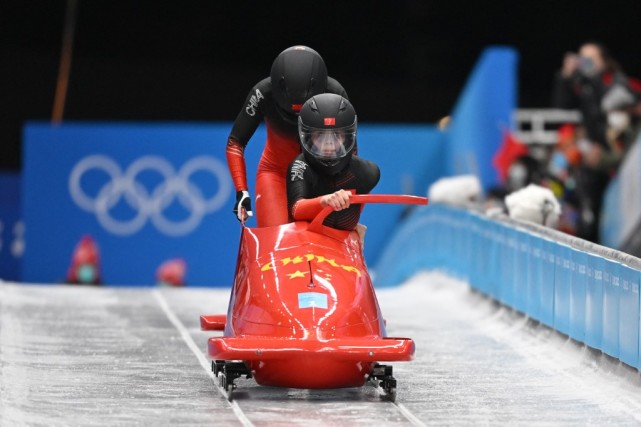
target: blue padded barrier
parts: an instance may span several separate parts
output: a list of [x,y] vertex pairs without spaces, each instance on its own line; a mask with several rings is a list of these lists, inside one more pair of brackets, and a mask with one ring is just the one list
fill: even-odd
[[541,280],[539,297],[540,311],[540,316],[539,321],[551,327],[554,327],[554,297],[555,275],[555,258],[556,244],[553,240],[544,239],[542,243],[542,252],[543,262],[541,268]]
[[473,223],[473,217],[470,215],[462,214],[460,217],[461,223],[460,234],[459,236],[462,243],[460,248],[462,256],[465,261],[461,263],[461,267],[463,270],[463,276],[467,278],[472,277],[472,266],[470,261],[474,251],[472,238],[474,233],[470,233]]
[[515,249],[515,262],[514,264],[512,280],[514,284],[514,303],[513,307],[517,310],[523,313],[527,312],[528,285],[529,271],[529,263],[531,251],[531,240],[529,234],[521,230],[517,230],[517,246]]
[[606,353],[614,357],[619,357],[619,294],[618,290],[619,278],[619,264],[606,262],[603,274],[603,330],[603,346],[602,350]]
[[[515,221],[508,218],[491,218],[478,212],[436,204],[418,209],[400,226],[381,256],[381,260],[373,269],[377,286],[398,284],[419,270],[428,269],[440,269],[468,281],[472,287],[548,326],[639,369],[641,349],[641,304],[639,288],[641,281],[641,259],[607,248],[534,224]],[[408,239],[419,244],[408,243]]]
[[492,253],[495,249],[491,239],[491,235],[492,231],[490,227],[491,222],[479,215],[472,215],[476,228],[473,255],[475,262],[474,268],[472,270],[471,275],[478,283],[478,290],[486,294],[489,294],[491,287],[493,268],[491,260],[495,258]]
[[580,250],[572,249],[572,274],[573,278],[570,287],[569,318],[569,335],[574,339],[582,342],[585,341],[586,331],[587,283],[588,259],[588,254]]
[[480,218],[480,237],[479,241],[481,246],[478,248],[480,269],[476,278],[480,283],[478,288],[484,293],[491,296],[494,285],[498,261],[497,246],[494,237],[496,223],[485,218]]
[[624,265],[620,267],[621,273],[619,317],[619,343],[620,359],[626,363],[633,366],[638,366],[639,360],[639,321],[635,320],[640,317],[639,284],[640,272]]
[[516,244],[516,230],[505,226],[502,226],[502,245],[501,268],[502,274],[500,284],[499,300],[503,303],[507,305],[513,306],[514,302],[514,284],[513,280],[514,274],[515,250]]
[[570,328],[570,293],[572,278],[570,267],[571,261],[571,247],[564,245],[559,245],[555,247],[555,255],[554,296],[553,300],[554,312],[554,328],[563,333],[569,336]]
[[497,223],[494,229],[495,233],[493,237],[494,241],[493,244],[497,246],[495,252],[497,255],[497,260],[492,260],[494,267],[494,274],[491,291],[491,295],[498,300],[500,300],[502,292],[502,284],[506,277],[505,270],[505,257],[507,241],[506,228],[503,224]]
[[541,318],[541,308],[539,296],[541,291],[542,275],[543,264],[542,239],[529,235],[530,239],[530,246],[531,252],[528,261],[529,266],[527,280],[527,297],[525,313],[528,313],[532,318],[539,319]]
[[439,254],[439,263],[443,268],[445,270],[454,274],[455,265],[455,261],[454,257],[445,257],[445,253],[454,253],[453,241],[458,230],[454,226],[454,222],[452,218],[444,213],[443,209],[440,209],[436,214],[435,222],[437,226],[437,250]]
[[588,254],[588,261],[586,297],[586,325],[585,340],[586,344],[592,347],[602,349],[603,335],[603,271],[605,267],[605,259],[597,255],[592,254]]
[[[482,240],[480,218],[478,215],[470,215],[470,219],[468,231],[468,246],[467,250],[469,263],[468,276],[478,278],[481,274],[481,257],[479,248],[482,247],[481,238]],[[483,285],[479,282],[479,290]]]

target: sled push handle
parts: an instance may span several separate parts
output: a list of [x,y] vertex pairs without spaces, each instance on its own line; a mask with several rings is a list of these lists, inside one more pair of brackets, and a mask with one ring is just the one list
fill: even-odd
[[[370,203],[387,204],[404,204],[427,205],[428,201],[427,197],[423,197],[408,195],[373,194],[352,194],[350,197],[350,204],[366,204]],[[318,232],[320,233],[322,229],[322,224],[325,219],[333,210],[332,206],[327,206],[313,219],[308,228],[309,231]]]

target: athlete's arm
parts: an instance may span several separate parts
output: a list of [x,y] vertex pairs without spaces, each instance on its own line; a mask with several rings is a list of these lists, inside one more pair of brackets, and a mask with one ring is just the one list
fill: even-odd
[[310,167],[306,162],[298,158],[289,165],[286,178],[287,180],[287,189],[288,211],[290,220],[294,221],[299,220],[308,220],[312,218],[323,209],[321,202],[321,197],[313,197],[311,190],[312,182]]
[[237,141],[230,136],[227,141],[226,156],[228,166],[236,191],[242,191],[248,189],[247,183],[246,166],[244,155],[244,148],[241,143]]
[[269,79],[265,79],[253,87],[250,91],[233,125],[227,141],[226,154],[227,161],[231,176],[233,180],[236,191],[240,191],[247,190],[246,166],[244,154],[244,150],[246,146],[264,117],[262,106],[265,97],[265,93],[269,91]]
[[268,78],[260,82],[251,89],[233,125],[229,136],[227,140],[226,153],[227,164],[236,190],[236,201],[233,208],[233,212],[239,220],[243,220],[252,215],[251,200],[248,189],[245,157],[244,156],[244,149],[260,123],[263,119],[264,115],[262,107],[264,103],[265,95],[270,89],[271,85]]
[[333,193],[309,199],[300,198],[291,206],[290,214],[293,220],[311,220],[327,206],[331,206],[336,212],[348,208],[350,205],[350,192],[342,189],[341,189]]
[[287,177],[287,183],[288,205],[289,215],[291,220],[311,220],[327,206],[331,206],[334,210],[339,211],[350,207],[350,192],[342,189],[329,194],[318,196],[318,189],[314,190],[315,179],[311,169],[306,162],[298,158],[289,166]]

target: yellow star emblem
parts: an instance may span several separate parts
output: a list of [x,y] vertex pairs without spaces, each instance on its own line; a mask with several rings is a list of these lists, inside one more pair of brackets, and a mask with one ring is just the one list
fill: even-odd
[[297,270],[296,272],[289,274],[287,274],[290,279],[296,278],[299,277],[303,278],[308,272],[301,271]]

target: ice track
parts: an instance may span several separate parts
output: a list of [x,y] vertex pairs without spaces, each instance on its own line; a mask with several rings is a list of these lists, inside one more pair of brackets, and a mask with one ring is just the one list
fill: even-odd
[[213,334],[199,331],[199,315],[226,312],[229,290],[203,289],[138,289],[0,284],[0,425],[214,425],[218,426],[319,425],[641,425],[641,376],[636,370],[588,349],[471,291],[464,283],[437,273],[422,273],[398,289],[379,289],[378,296],[390,335],[414,337],[418,355],[413,362],[394,364],[395,376],[399,382],[397,403],[383,401],[375,388],[312,391],[259,387],[251,380],[236,380],[239,387],[231,404],[222,396],[205,357],[206,339]]

